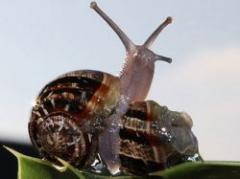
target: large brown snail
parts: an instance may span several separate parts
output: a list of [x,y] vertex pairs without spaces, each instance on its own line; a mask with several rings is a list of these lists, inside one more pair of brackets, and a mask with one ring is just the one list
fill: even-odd
[[56,157],[62,158],[76,167],[92,169],[96,171],[107,169],[111,174],[115,174],[121,171],[134,174],[145,174],[171,166],[194,157],[198,152],[198,145],[197,140],[191,130],[192,122],[190,116],[183,112],[177,112],[171,111],[153,101],[144,101],[151,84],[154,72],[154,65],[155,61],[159,60],[171,62],[170,58],[157,55],[148,48],[150,46],[164,27],[171,22],[171,17],[167,18],[150,36],[142,46],[135,45],[117,25],[99,8],[95,2],[91,2],[91,6],[112,28],[120,38],[126,48],[127,54],[126,61],[119,77],[114,76],[100,71],[84,70],[75,71],[64,74],[51,82],[44,87],[36,99],[36,103],[33,107],[31,117],[29,124],[29,132],[32,143],[37,148],[44,158],[57,162]]

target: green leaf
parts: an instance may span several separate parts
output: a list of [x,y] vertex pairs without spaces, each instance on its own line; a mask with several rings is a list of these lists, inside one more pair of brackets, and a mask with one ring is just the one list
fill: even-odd
[[144,177],[136,176],[119,176],[115,177],[109,176],[98,175],[88,172],[79,170],[75,168],[66,162],[60,159],[59,160],[63,165],[63,167],[57,167],[49,162],[39,159],[27,156],[7,147],[4,147],[17,157],[18,163],[18,179],[60,179],[58,178],[65,179],[111,179],[143,179],[149,178],[160,179],[240,179],[240,162],[226,162],[222,161],[210,162],[211,161],[206,162],[184,163],[162,171],[151,173],[149,177],[145,176]]
[[167,169],[163,171],[156,172],[151,174],[153,176],[162,176],[163,179],[239,179],[240,177],[240,162],[236,162],[218,161],[206,161],[204,162],[186,163],[178,165],[174,167]]
[[10,148],[6,147],[5,148],[9,151],[14,155],[15,155],[18,161],[18,179],[108,179],[112,178],[117,179],[143,179],[142,177],[132,176],[120,176],[116,177],[99,175],[94,174],[89,172],[81,171],[75,168],[66,162],[60,159],[59,160],[63,165],[63,167],[58,167],[54,165],[47,161],[32,157],[27,156],[20,153]]

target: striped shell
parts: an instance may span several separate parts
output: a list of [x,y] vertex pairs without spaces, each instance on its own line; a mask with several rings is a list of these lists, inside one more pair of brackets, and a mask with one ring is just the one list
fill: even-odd
[[31,117],[29,124],[29,132],[31,140],[34,145],[44,157],[51,160],[55,160],[55,156],[59,157],[67,161],[76,166],[82,166],[86,165],[88,159],[92,157],[90,153],[96,151],[96,144],[92,134],[95,134],[104,129],[103,119],[112,113],[119,99],[119,82],[118,78],[106,73],[96,71],[82,70],[68,73],[61,76],[45,86],[37,97],[35,106],[33,106]]
[[135,174],[145,174],[167,168],[182,162],[189,160],[200,160],[199,156],[196,158],[198,151],[198,142],[191,130],[192,124],[191,118],[184,112],[179,112],[171,111],[165,106],[161,106],[153,101],[144,101],[142,102],[135,102],[130,105],[128,111],[122,119],[122,126],[120,130],[121,145],[120,152],[120,156],[122,167],[122,171]]

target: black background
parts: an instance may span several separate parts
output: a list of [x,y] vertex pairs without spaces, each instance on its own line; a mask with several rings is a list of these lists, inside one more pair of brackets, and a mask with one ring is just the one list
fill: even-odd
[[17,179],[17,158],[4,148],[3,149],[3,145],[7,146],[24,154],[37,157],[37,151],[30,145],[25,144],[21,143],[5,141],[0,141],[0,179]]

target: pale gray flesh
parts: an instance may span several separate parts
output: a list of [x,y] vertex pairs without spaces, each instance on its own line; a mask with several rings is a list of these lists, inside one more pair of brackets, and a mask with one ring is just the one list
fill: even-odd
[[127,36],[106,14],[97,6],[96,2],[92,2],[91,6],[110,26],[116,33],[119,37],[126,49],[127,53],[126,61],[120,74],[120,92],[121,96],[115,112],[105,120],[106,125],[106,129],[99,135],[99,152],[101,157],[110,173],[114,175],[120,172],[121,163],[119,158],[120,142],[119,132],[121,124],[121,118],[126,112],[130,103],[134,101],[143,101],[146,97],[150,88],[154,72],[154,65],[155,61],[160,60],[165,61],[171,63],[171,59],[166,57],[161,56],[154,53],[150,50],[148,48],[154,41],[163,28],[167,26],[171,21],[170,17],[165,20],[150,36],[142,46],[138,46],[133,43]]
[[154,56],[155,58],[154,53],[147,49],[143,47],[136,47],[136,48],[130,51],[127,55],[126,61],[121,72],[120,77],[120,81],[121,95],[125,96],[126,100],[130,102],[133,101],[143,101],[146,97],[150,88],[152,82],[154,71],[154,61],[155,63]]
[[[113,175],[119,172],[120,165],[119,153],[120,149],[119,138],[119,133],[121,122],[121,118],[127,111],[130,102],[135,101],[143,101],[147,95],[152,81],[154,70],[154,60],[151,58],[154,54],[150,50],[146,49],[141,49],[143,47],[139,47],[140,49],[135,49],[130,53],[128,54],[126,62],[120,75],[120,93],[121,95],[119,103],[116,109],[116,113],[112,115],[108,118],[106,120],[108,130],[105,130],[99,137],[99,151],[102,158],[106,163],[109,170]],[[143,55],[143,50],[146,55]]]
[[120,139],[119,134],[120,128],[118,120],[119,119],[122,117],[117,113],[116,113],[114,114],[113,114],[105,120],[107,125],[105,130],[100,134],[98,138],[99,142],[99,153],[101,158],[105,164],[109,172],[113,175],[120,173],[120,169],[121,163],[119,158],[120,146]]

